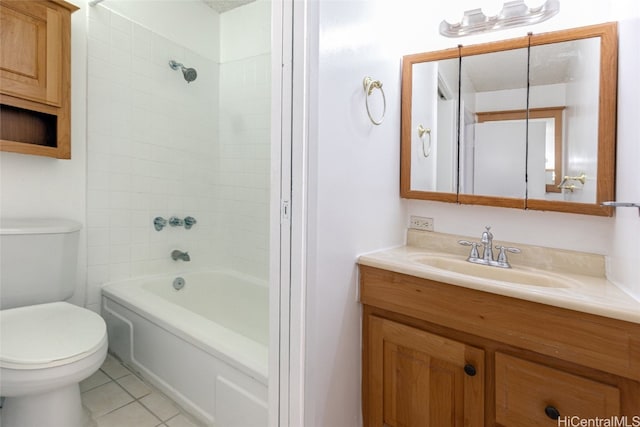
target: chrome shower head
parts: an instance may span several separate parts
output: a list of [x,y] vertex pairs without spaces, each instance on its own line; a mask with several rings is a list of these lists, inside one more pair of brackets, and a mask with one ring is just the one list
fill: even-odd
[[184,79],[189,83],[197,79],[197,71],[193,68],[189,68],[185,67],[182,63],[179,63],[174,60],[170,60],[169,63],[170,67],[175,70],[180,69],[183,73]]
[[182,68],[183,75],[186,81],[189,83],[197,79],[197,73],[195,69],[193,68],[186,68]]

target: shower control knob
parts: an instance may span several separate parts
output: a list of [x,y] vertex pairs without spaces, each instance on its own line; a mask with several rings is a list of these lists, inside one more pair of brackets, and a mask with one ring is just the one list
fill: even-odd
[[166,226],[167,222],[167,220],[161,217],[158,217],[154,218],[154,228],[157,230],[155,231],[160,231]]
[[184,223],[185,229],[191,229],[191,227],[197,223],[197,222],[195,218],[190,216],[188,216],[184,218]]
[[174,216],[169,219],[169,223],[172,227],[183,226],[185,221],[179,218]]

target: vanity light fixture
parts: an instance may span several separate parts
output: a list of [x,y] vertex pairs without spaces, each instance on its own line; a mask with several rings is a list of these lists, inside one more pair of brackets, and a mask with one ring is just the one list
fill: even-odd
[[465,11],[463,18],[460,22],[451,24],[444,20],[440,24],[439,30],[441,34],[447,37],[461,37],[473,34],[498,30],[513,27],[536,24],[548,20],[559,12],[559,0],[547,0],[543,5],[532,8],[528,7],[523,0],[506,1],[501,11],[498,15],[492,16],[486,16],[481,9],[476,9]]

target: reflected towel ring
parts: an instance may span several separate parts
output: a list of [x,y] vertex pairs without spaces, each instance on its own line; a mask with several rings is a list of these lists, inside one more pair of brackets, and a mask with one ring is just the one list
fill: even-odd
[[[382,83],[378,80],[374,80],[370,77],[366,76],[363,81],[363,84],[365,92],[365,102],[367,113],[371,121],[375,125],[379,125],[383,122],[386,111],[386,99],[385,94],[382,88]],[[373,93],[373,89],[379,89],[382,95],[383,103],[383,111],[380,120],[377,120],[372,117],[369,106],[369,96]]]
[[[419,124],[417,128],[418,134],[419,137],[422,143],[422,148],[423,154],[425,158],[429,157],[431,151],[432,145],[431,129],[429,128],[424,128],[422,124]],[[426,133],[428,136],[428,148],[425,147],[425,139],[424,137]]]

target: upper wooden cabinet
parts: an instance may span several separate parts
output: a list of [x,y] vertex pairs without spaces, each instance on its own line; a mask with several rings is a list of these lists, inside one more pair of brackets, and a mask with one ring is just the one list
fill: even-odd
[[0,0],[0,150],[69,159],[70,153],[70,14],[79,8],[62,0]]

